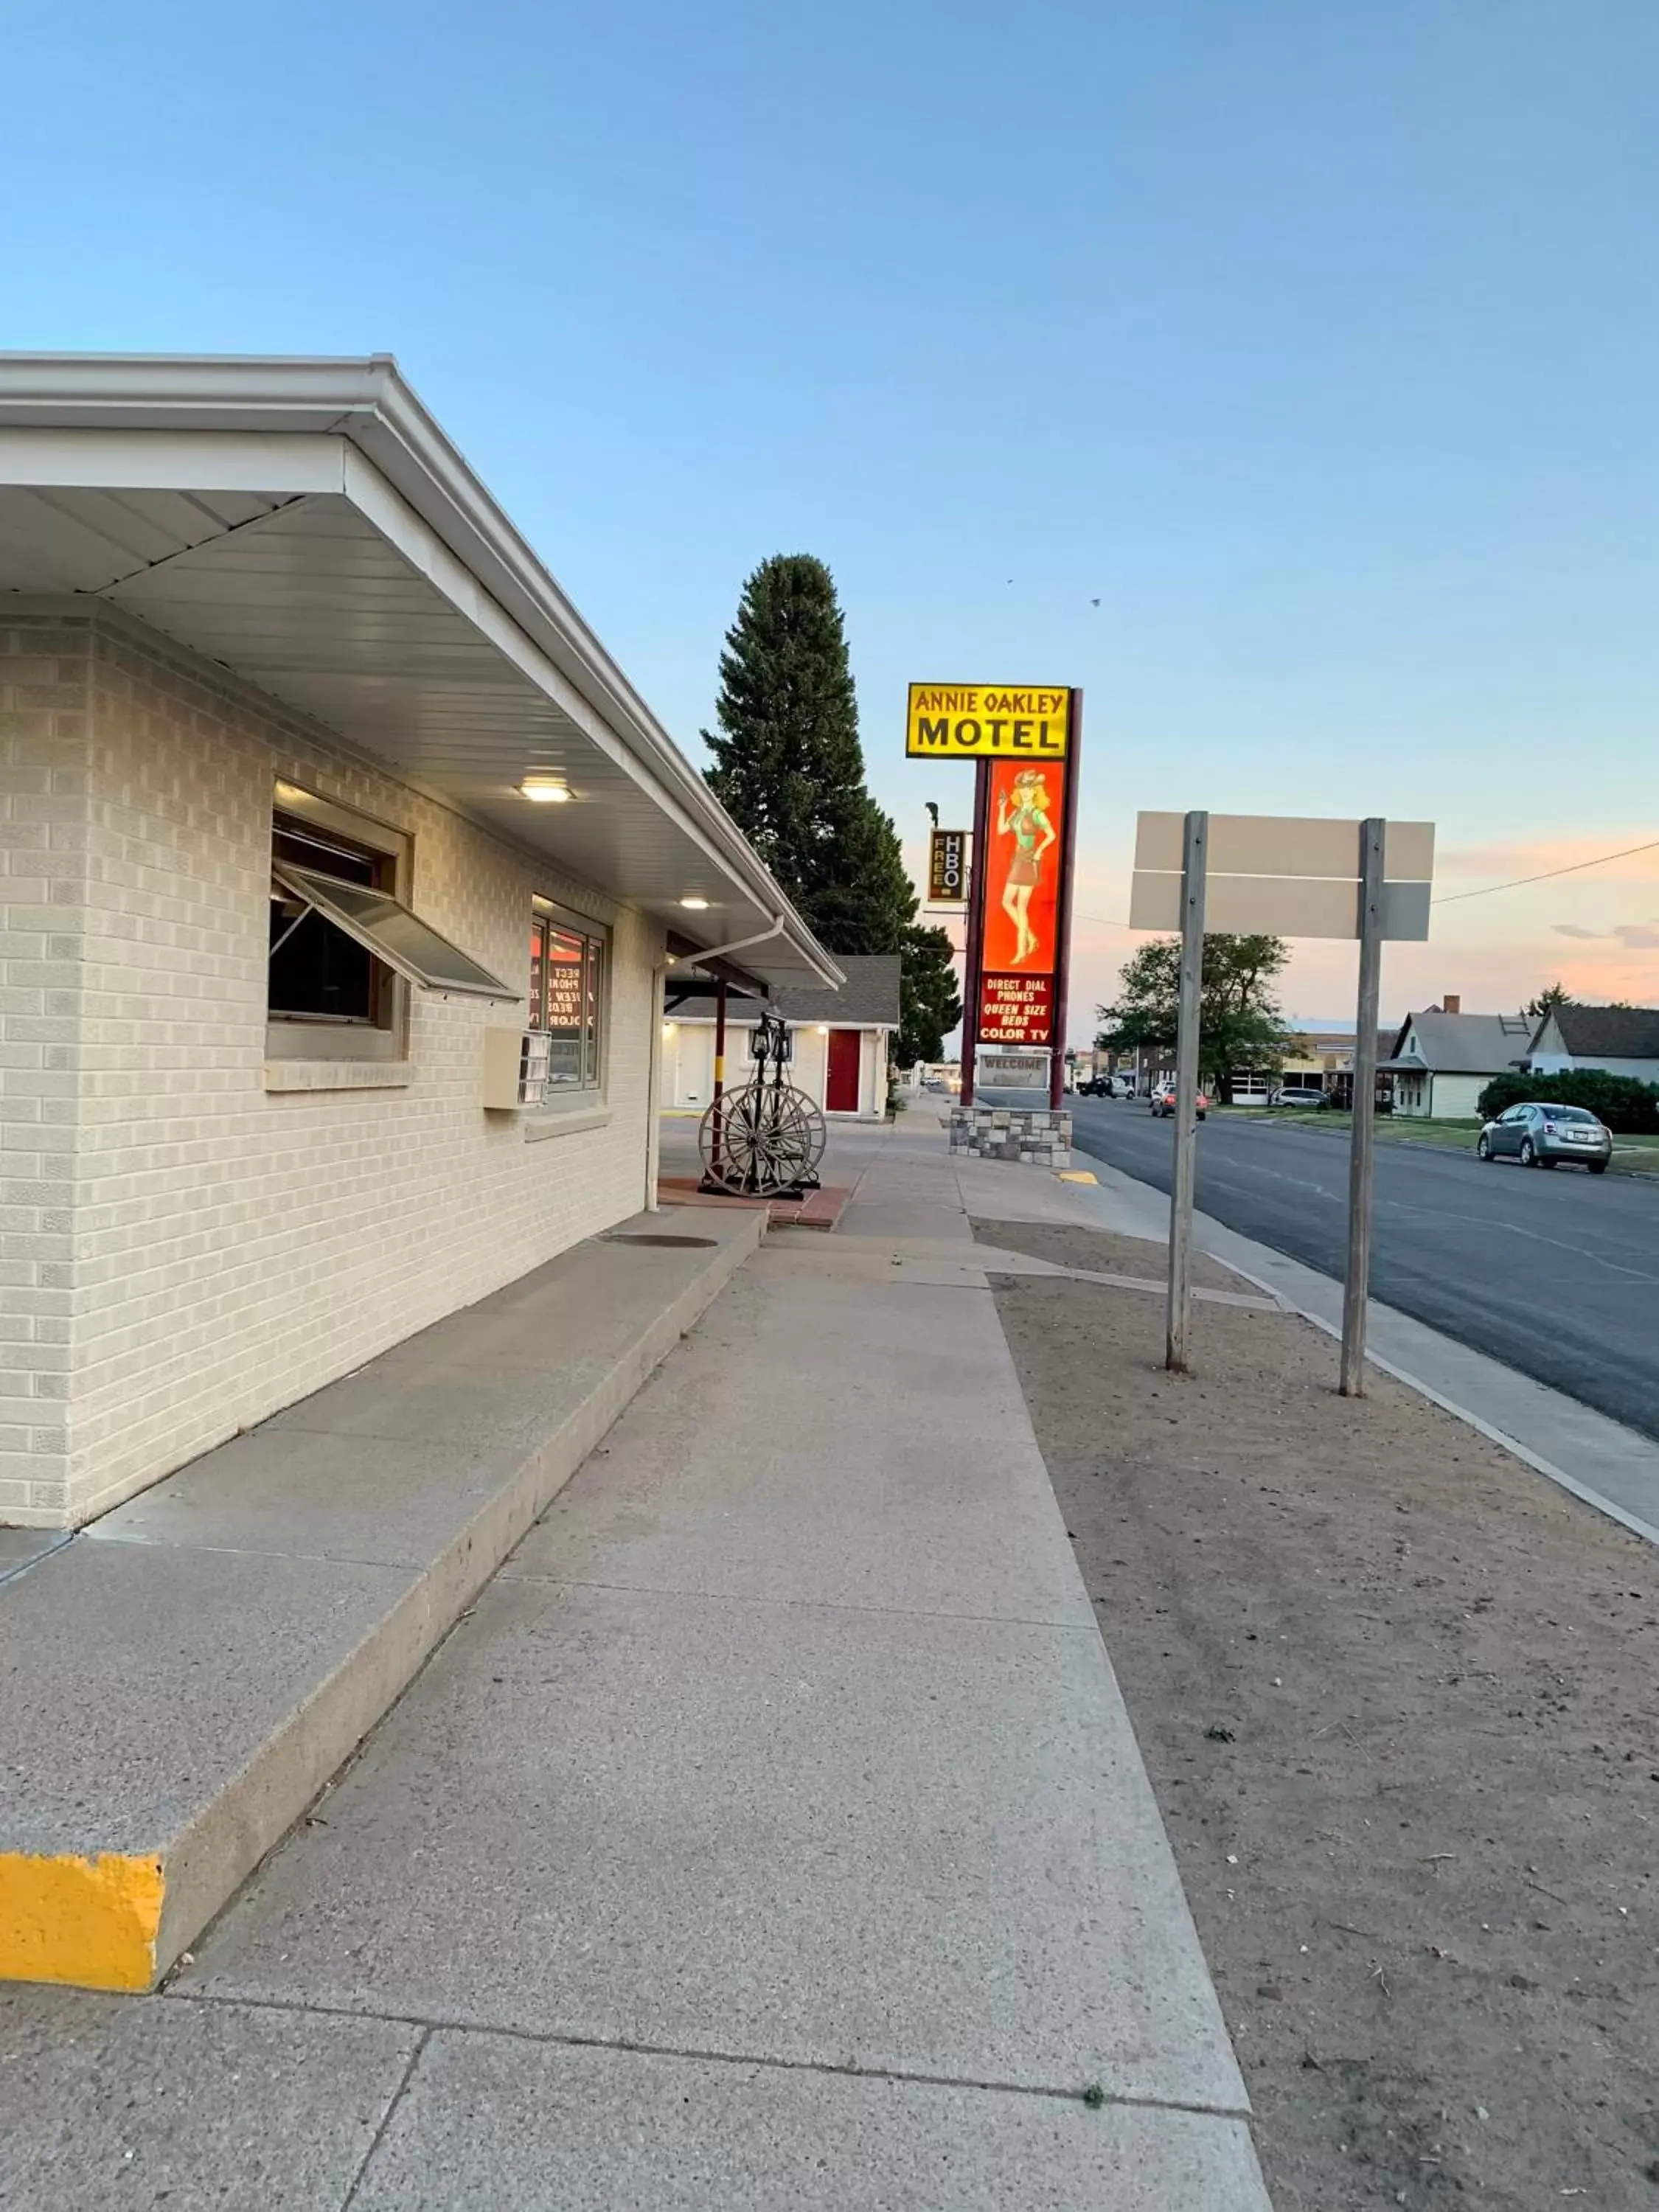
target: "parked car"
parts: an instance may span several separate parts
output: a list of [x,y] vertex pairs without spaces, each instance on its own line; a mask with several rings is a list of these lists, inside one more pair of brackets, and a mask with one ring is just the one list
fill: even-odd
[[1276,1106],[1318,1109],[1323,1108],[1327,1103],[1324,1091],[1310,1086],[1288,1085],[1280,1088],[1272,1097],[1270,1103]]
[[[1174,1085],[1164,1085],[1155,1089],[1151,1096],[1150,1109],[1154,1116],[1172,1117],[1176,1109],[1176,1096]],[[1196,1097],[1197,1119],[1205,1120],[1209,1102],[1206,1095],[1200,1091]]]
[[1132,1097],[1134,1094],[1133,1079],[1124,1075],[1098,1074],[1078,1082],[1075,1087],[1078,1095],[1105,1098]]
[[1476,1153],[1483,1161],[1513,1156],[1524,1166],[1552,1170],[1564,1160],[1583,1164],[1591,1175],[1605,1175],[1611,1159],[1612,1134],[1597,1117],[1584,1109],[1540,1101],[1515,1105],[1482,1128],[1476,1143]]

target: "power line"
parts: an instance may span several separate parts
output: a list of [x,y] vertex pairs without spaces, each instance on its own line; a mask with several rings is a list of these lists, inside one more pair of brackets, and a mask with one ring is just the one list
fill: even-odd
[[1490,895],[1595,867],[1620,859],[1659,848],[1659,838],[1590,860],[1528,877],[1458,894],[1445,895],[1432,901],[1433,904],[1449,903]]

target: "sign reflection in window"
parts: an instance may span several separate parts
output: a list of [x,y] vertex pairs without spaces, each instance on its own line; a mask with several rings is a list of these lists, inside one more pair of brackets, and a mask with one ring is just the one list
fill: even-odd
[[597,1089],[599,1083],[599,1050],[602,943],[538,917],[532,922],[530,971],[531,1026],[546,1030],[550,1037],[549,1087]]

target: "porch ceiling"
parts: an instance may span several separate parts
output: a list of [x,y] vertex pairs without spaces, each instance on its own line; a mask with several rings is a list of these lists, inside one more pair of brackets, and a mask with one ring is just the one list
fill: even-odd
[[[103,370],[213,369],[280,386],[284,368],[317,377],[330,366],[357,374],[348,409],[319,395],[283,419],[245,392],[213,409],[148,402],[125,430],[107,391],[48,404],[52,365],[0,357],[0,592],[94,597],[121,608],[318,720],[502,836],[671,924],[682,938],[711,947],[775,931],[738,957],[743,966],[774,986],[833,982],[840,972],[550,578],[446,445],[419,450],[439,434],[387,364],[96,364]],[[562,775],[574,795],[568,805],[532,805],[515,788],[528,771]]]

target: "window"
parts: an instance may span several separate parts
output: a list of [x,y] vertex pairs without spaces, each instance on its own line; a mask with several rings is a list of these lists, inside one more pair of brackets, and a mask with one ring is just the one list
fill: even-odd
[[601,1086],[604,941],[600,936],[539,912],[532,916],[530,951],[529,1027],[550,1033],[549,1091],[598,1091]]
[[[395,857],[278,813],[273,823],[268,1007],[270,1019],[390,1028],[393,1012],[392,971],[357,939],[341,932],[305,892],[303,882],[314,878],[369,890],[389,889],[395,872]],[[302,872],[298,884],[289,881],[289,867]]]
[[395,1061],[404,1049],[405,988],[511,1000],[517,994],[421,919],[396,896],[399,874],[406,874],[410,841],[402,835],[284,783],[273,811],[270,910],[267,1060],[352,1058]]

